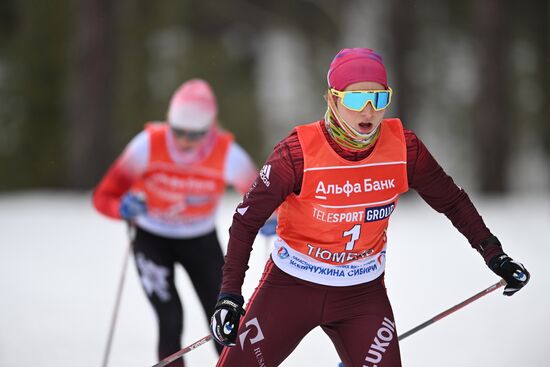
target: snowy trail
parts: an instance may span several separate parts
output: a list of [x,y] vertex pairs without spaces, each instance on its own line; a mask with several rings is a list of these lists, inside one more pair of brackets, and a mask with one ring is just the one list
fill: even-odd
[[[32,192],[0,196],[0,367],[16,367],[38,365],[44,367],[57,366],[100,367],[119,276],[127,243],[125,228],[120,222],[109,220],[96,213],[91,206],[89,194],[71,193]],[[406,367],[510,366],[547,367],[546,351],[550,345],[545,334],[550,326],[550,270],[547,264],[550,257],[550,194],[545,197],[515,197],[474,200],[488,225],[501,240],[509,254],[526,264],[533,276],[529,286],[513,297],[507,298],[495,292],[408,338],[401,343],[403,363]],[[401,201],[390,225],[386,283],[394,309],[398,331],[402,333],[498,281],[445,217],[433,211],[415,195]],[[118,323],[111,352],[110,366],[148,367],[155,363],[155,318],[140,288],[132,259],[129,265]],[[338,357],[331,347],[329,340],[319,329],[308,335],[282,366],[337,366]],[[178,270],[178,286],[183,296],[186,327],[183,344],[187,345],[208,334],[207,323],[186,274]],[[265,238],[257,237],[244,289],[245,297],[251,294],[260,276],[267,253]],[[239,200],[237,196],[227,195],[218,216],[220,240],[224,245],[233,210]],[[213,367],[217,358],[210,343],[191,352],[187,358],[188,366]]]

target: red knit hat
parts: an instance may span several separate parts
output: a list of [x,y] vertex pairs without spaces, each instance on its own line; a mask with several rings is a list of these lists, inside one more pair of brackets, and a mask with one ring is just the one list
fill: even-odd
[[330,87],[341,91],[351,84],[359,82],[368,81],[380,83],[386,88],[388,87],[386,70],[380,55],[368,48],[347,48],[341,50],[334,58],[331,63],[327,76],[327,80]]

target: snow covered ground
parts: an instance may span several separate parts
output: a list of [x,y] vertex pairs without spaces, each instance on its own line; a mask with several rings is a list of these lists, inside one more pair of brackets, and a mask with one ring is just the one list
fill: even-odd
[[[92,209],[89,194],[49,192],[0,194],[0,367],[57,366],[100,367],[127,242],[125,228],[121,223],[104,218]],[[401,342],[403,365],[407,367],[518,366],[538,367],[548,366],[547,350],[550,346],[546,333],[550,328],[550,195],[527,197],[515,197],[474,200],[488,225],[500,238],[509,254],[524,263],[532,273],[530,285],[512,298],[508,298],[494,292]],[[401,201],[390,226],[387,266],[387,287],[394,309],[398,329],[402,333],[498,281],[445,217],[435,212],[414,194]],[[156,330],[154,316],[140,288],[132,259],[128,267],[122,302],[109,366],[147,367],[155,363]],[[319,329],[307,336],[282,366],[337,366],[338,358],[326,336]],[[207,323],[186,274],[179,270],[178,284],[184,299],[186,327],[183,344],[188,344],[208,334]],[[245,284],[245,296],[250,295],[258,280],[267,254],[265,239],[258,237]],[[216,355],[210,342],[190,353],[187,358],[188,366],[207,367],[215,365]],[[232,212],[240,198],[231,195],[226,197],[219,215],[219,234],[224,245]]]

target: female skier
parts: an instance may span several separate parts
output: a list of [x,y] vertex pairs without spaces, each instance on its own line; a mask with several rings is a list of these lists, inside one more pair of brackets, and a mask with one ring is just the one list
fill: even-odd
[[[464,190],[457,186],[438,164],[418,137],[396,118],[383,118],[392,97],[392,90],[388,85],[385,67],[380,56],[369,48],[342,49],[332,61],[328,73],[327,109],[324,119],[297,127],[274,148],[252,189],[239,206],[233,218],[220,295],[211,323],[211,332],[216,341],[226,346],[218,362],[219,367],[278,366],[293,350],[307,333],[319,325],[328,334],[345,366],[400,367],[401,362],[394,318],[384,284],[385,259],[387,248],[386,228],[400,196],[412,187],[433,209],[443,213],[483,257],[489,268],[508,282],[503,294],[512,295],[527,283],[529,275],[525,267],[505,254],[499,241],[488,229]],[[249,301],[245,315],[241,289],[253,241],[257,231],[277,207],[278,211],[277,239],[259,285]]]
[[[246,192],[257,175],[257,169],[248,155],[234,140],[231,134],[221,129],[217,122],[217,100],[209,84],[202,79],[194,79],[186,82],[173,94],[168,111],[168,122],[149,123],[128,145],[122,154],[114,163],[97,187],[93,196],[93,203],[98,211],[112,218],[123,219],[136,226],[136,234],[133,243],[133,250],[142,286],[156,314],[158,322],[158,358],[162,359],[180,349],[183,326],[183,313],[181,301],[176,288],[174,277],[175,264],[179,263],[187,271],[207,317],[211,316],[218,296],[223,258],[215,227],[215,215],[226,186],[231,184],[241,193]],[[169,366],[184,366],[183,360],[179,359]]]

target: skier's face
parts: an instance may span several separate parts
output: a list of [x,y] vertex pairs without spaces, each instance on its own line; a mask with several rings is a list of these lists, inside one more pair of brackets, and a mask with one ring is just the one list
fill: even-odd
[[200,141],[194,140],[189,140],[185,138],[180,138],[176,137],[175,140],[176,145],[179,150],[183,151],[187,151],[195,149],[199,144],[200,146]]
[[180,130],[172,128],[172,133],[176,147],[180,150],[185,151],[193,150],[194,149],[201,145],[203,141],[207,134],[208,130],[202,131],[190,131]]
[[[367,134],[375,130],[380,125],[385,113],[385,109],[375,111],[369,102],[362,111],[354,111],[347,108],[343,105],[341,99],[337,97],[337,106],[340,116],[353,128],[360,133]],[[384,90],[385,89],[383,85],[375,82],[360,82],[351,84],[344,90],[347,91]]]

